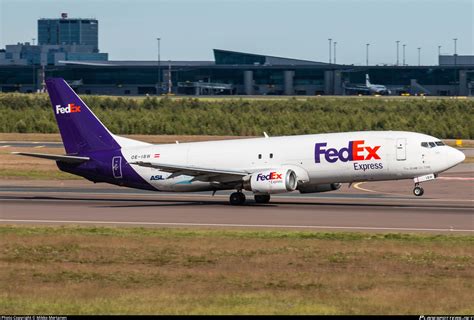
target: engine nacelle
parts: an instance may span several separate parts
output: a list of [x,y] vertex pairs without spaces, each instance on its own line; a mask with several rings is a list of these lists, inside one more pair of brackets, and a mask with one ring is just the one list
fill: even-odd
[[332,191],[337,190],[341,187],[341,183],[333,183],[329,184],[305,184],[298,186],[298,188],[299,192],[303,194],[306,193],[316,193]]
[[277,168],[278,169],[267,170],[256,172],[248,176],[244,177],[243,182],[243,186],[245,190],[251,191],[255,193],[268,194],[282,193],[289,192],[296,190],[297,184],[297,175],[293,170],[289,169]]

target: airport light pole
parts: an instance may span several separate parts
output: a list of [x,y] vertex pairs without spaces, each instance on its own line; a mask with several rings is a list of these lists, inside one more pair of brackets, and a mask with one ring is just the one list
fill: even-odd
[[398,39],[396,42],[397,53],[396,56],[397,57],[396,62],[397,67],[399,64],[399,45],[400,41]]
[[332,56],[331,51],[331,46],[332,38],[330,38],[328,39],[329,43],[329,64],[331,64],[331,54]]
[[172,85],[171,68],[171,60],[168,60],[169,65],[168,72],[168,94],[169,96],[172,92]]
[[368,67],[369,63],[369,45],[371,44],[367,43],[366,46],[366,64]]
[[454,41],[454,65],[457,65],[457,40],[459,39],[455,38],[453,39]]
[[418,66],[422,65],[421,64],[421,47],[416,48],[418,49]]
[[439,63],[439,62],[441,54],[441,47],[443,46],[439,45],[438,46],[438,65]]
[[406,66],[405,59],[405,50],[406,44],[403,44],[402,48],[403,46],[403,66]]
[[161,38],[157,38],[158,46],[158,78],[157,91],[157,95],[161,94],[161,70],[160,66],[161,62],[160,55],[160,42]]
[[335,40],[333,44],[334,46],[334,54],[333,63],[336,64],[336,46],[337,42]]

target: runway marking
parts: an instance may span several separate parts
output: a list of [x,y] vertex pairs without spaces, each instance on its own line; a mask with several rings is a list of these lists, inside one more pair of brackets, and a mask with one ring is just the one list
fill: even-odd
[[363,191],[373,193],[383,194],[400,196],[407,197],[407,195],[403,194],[396,193],[384,192],[367,189],[360,187],[360,185],[365,183],[367,182],[360,182],[353,185],[354,188]]
[[470,181],[474,181],[474,178],[466,177],[439,177],[436,179],[447,180],[453,180]]
[[[360,185],[365,183],[367,182],[360,182],[353,185],[354,188],[363,191],[371,193],[385,194],[389,195],[393,195],[405,197],[407,198],[403,200],[413,200],[417,201],[422,200],[439,201],[443,201],[445,202],[449,201],[460,202],[468,201],[469,202],[474,202],[474,200],[470,199],[450,199],[430,198],[426,199],[418,198],[408,198],[407,195],[395,193],[393,193],[378,191],[367,189],[360,187]],[[474,178],[469,178],[453,177],[454,179],[447,177],[445,178],[439,177],[435,179],[456,180],[474,180]],[[388,200],[391,198],[379,198],[384,200]],[[396,199],[399,200],[401,199]]]
[[33,147],[36,149],[40,148],[44,148],[44,145],[40,145]]
[[10,147],[10,145],[9,145],[4,145],[0,147],[5,148]]
[[[139,193],[135,192],[117,193],[112,191],[108,192],[92,192],[88,193],[84,192],[80,193],[67,191],[55,192],[29,191],[24,192],[14,191],[0,191],[0,195],[4,194],[8,195],[12,194],[39,195],[67,195],[71,194],[75,196],[81,195],[82,196],[108,196],[112,195],[131,196],[157,197],[161,198],[172,197],[188,198],[190,199],[198,197],[211,199],[216,198],[226,198],[230,195],[217,194],[213,196],[207,194],[173,193],[162,192],[150,193]],[[474,202],[474,199],[453,199],[431,198],[416,198],[405,195],[392,193],[394,195],[398,195],[398,198],[381,197],[375,197],[343,196],[334,197],[324,196],[307,197],[303,196],[294,196],[290,195],[286,196],[276,195],[272,196],[272,199],[289,200],[305,200],[309,201],[326,200],[359,200],[384,201],[399,201],[430,202]],[[0,199],[0,201],[17,201],[17,199]],[[55,199],[27,199],[38,201],[42,200],[49,201]],[[377,193],[380,192],[369,190],[366,191]],[[83,199],[79,197],[74,200],[80,200]],[[365,191],[362,187],[359,189]],[[124,199],[123,201],[128,201],[128,199]],[[101,200],[101,198],[97,198],[97,200]],[[168,199],[171,201],[174,199]]]
[[284,228],[307,229],[332,229],[365,230],[382,230],[405,231],[439,231],[462,232],[474,232],[472,229],[455,229],[451,227],[443,229],[441,228],[420,228],[398,227],[366,227],[362,226],[358,227],[350,226],[345,227],[343,226],[322,226],[310,225],[306,226],[298,225],[276,225],[254,224],[237,224],[215,223],[195,223],[151,222],[120,221],[111,221],[69,220],[34,220],[12,219],[0,219],[0,222],[12,222],[35,223],[66,223],[89,224],[110,224],[133,225],[146,225],[169,226],[190,226],[225,227],[249,227],[272,228]]
[[367,189],[366,189],[359,186],[365,182],[360,182],[355,184],[352,186],[356,189],[367,192],[374,193],[378,193],[378,192],[373,190]]

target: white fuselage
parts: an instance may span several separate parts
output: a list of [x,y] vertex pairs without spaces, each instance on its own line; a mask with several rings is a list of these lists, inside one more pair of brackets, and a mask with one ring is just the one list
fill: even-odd
[[[307,183],[316,185],[330,183],[346,183],[362,181],[409,179],[429,174],[436,174],[454,166],[464,159],[461,152],[448,146],[442,145],[423,147],[422,142],[436,142],[440,140],[424,134],[396,131],[369,131],[365,132],[354,132],[244,139],[130,147],[122,146],[122,154],[127,162],[146,161],[186,166],[252,172],[290,166],[308,174],[309,179]],[[194,191],[213,190],[217,187],[211,182],[197,180],[190,176],[180,175],[170,178],[170,173],[147,167],[133,166],[134,170],[146,181],[159,191]]]

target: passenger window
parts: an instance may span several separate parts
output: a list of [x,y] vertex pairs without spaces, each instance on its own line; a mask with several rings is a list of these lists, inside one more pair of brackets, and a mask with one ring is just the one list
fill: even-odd
[[262,154],[259,154],[258,157],[258,159],[262,159]]
[[273,157],[273,153],[270,153],[270,159],[274,158]]
[[438,146],[444,146],[445,144],[441,141],[437,141],[436,144]]
[[429,142],[429,144],[431,148],[436,147],[436,144],[433,142]]
[[426,142],[422,142],[421,145],[423,147],[428,148],[428,143]]

